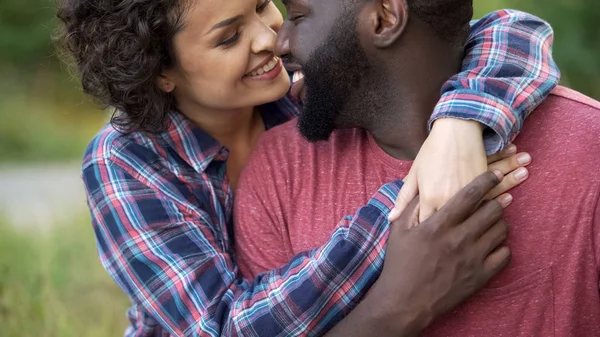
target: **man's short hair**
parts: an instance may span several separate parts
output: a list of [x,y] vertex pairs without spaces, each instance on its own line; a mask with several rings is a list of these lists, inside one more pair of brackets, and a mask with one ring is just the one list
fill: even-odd
[[473,15],[473,0],[407,0],[410,14],[415,16],[429,25],[439,37],[446,41],[462,45],[467,39],[470,29],[469,23],[472,19]]
[[[445,41],[462,46],[465,42],[470,31],[470,22],[473,16],[473,0],[407,0],[409,10],[409,14],[419,19],[427,24],[432,28],[436,35]],[[353,5],[364,4],[367,0],[347,0],[347,3]]]

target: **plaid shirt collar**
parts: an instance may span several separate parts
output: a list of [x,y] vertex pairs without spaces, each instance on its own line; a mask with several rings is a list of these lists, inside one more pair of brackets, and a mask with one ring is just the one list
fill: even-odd
[[[190,120],[180,113],[174,111],[169,114],[169,128],[159,136],[189,165],[197,172],[204,172],[211,163],[216,160],[225,162],[228,158],[229,152],[227,148],[223,146],[209,134],[201,128],[193,124]],[[297,114],[297,110],[289,99],[286,97],[278,101],[261,105],[259,108],[266,130],[281,124],[293,117]],[[282,108],[291,113],[282,114]]]

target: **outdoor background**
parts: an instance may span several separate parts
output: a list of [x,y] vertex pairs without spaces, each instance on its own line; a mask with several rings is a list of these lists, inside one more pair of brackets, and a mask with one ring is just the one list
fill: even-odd
[[[55,56],[50,37],[55,27],[55,0],[0,0],[0,337],[67,336],[121,336],[126,325],[125,311],[128,300],[106,275],[99,262],[79,177],[79,162],[86,144],[107,119],[107,113],[98,109],[80,93],[77,81],[71,78]],[[556,36],[554,54],[562,71],[562,83],[600,100],[600,0],[476,0],[476,18],[497,8],[516,8],[531,12],[549,21],[554,27]]]

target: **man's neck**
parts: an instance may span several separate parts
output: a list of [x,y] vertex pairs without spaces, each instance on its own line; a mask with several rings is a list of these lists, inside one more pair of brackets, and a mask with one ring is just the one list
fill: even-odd
[[[439,89],[429,94],[431,95],[415,96],[410,100],[405,100],[401,99],[402,95],[398,95],[400,88],[395,88],[398,90],[388,92],[386,96],[391,98],[374,114],[365,128],[371,133],[378,145],[387,153],[393,157],[402,160],[414,160],[421,147],[428,135],[427,128],[427,124],[430,116],[436,103],[439,99]],[[391,91],[396,87],[390,87]],[[392,95],[395,91],[396,96]]]
[[458,53],[454,47],[438,43],[427,44],[428,38],[411,42],[420,44],[418,48],[411,48],[415,52],[409,55],[401,55],[401,57],[387,57],[392,60],[408,58],[404,67],[396,67],[393,61],[383,66],[378,77],[379,84],[373,92],[374,97],[371,102],[377,101],[377,105],[366,108],[377,111],[366,114],[368,120],[362,124],[373,136],[379,146],[386,152],[397,159],[413,161],[428,135],[427,127],[428,121],[440,97],[440,91],[443,83],[459,71],[463,53]]

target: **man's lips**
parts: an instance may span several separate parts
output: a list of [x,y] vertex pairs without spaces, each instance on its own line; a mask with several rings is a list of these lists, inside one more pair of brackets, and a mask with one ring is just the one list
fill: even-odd
[[304,101],[306,96],[306,89],[304,76],[301,71],[297,71],[293,74],[292,81],[293,83],[290,90],[290,93],[293,98],[298,99],[302,101]]

